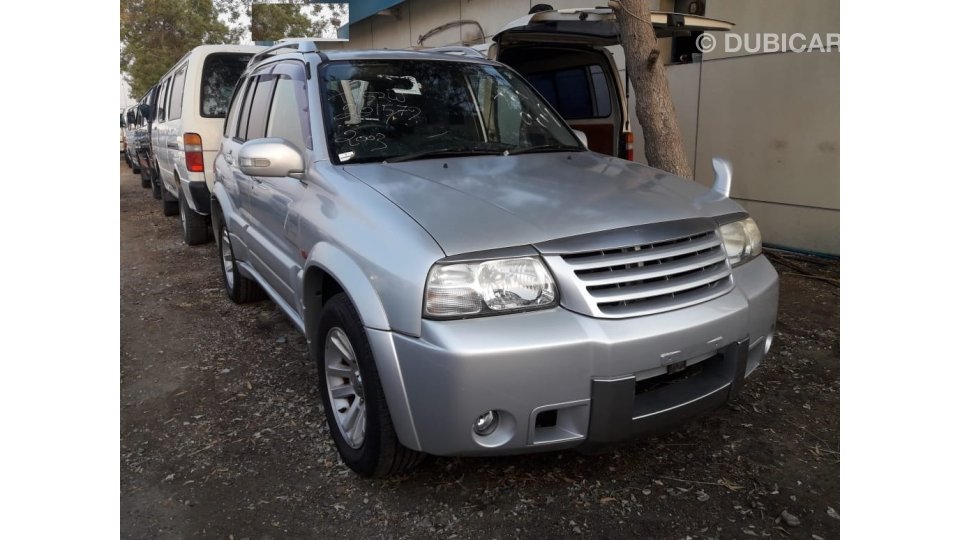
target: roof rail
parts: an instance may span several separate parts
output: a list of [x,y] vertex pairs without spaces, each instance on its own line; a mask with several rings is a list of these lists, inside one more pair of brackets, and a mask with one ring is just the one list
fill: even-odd
[[456,55],[469,56],[486,59],[485,55],[479,51],[470,47],[464,46],[446,46],[444,47],[440,47],[421,49],[418,51],[423,52],[427,52],[445,54],[452,54]]
[[272,55],[283,49],[292,49],[302,53],[311,53],[318,52],[313,39],[294,40],[290,39],[272,46],[252,56],[248,64],[248,68],[252,66],[268,56]]

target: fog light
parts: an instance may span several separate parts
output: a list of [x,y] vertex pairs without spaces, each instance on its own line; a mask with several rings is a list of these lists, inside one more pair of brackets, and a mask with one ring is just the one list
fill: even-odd
[[765,340],[764,349],[764,354],[766,355],[770,350],[772,346],[774,336],[772,332],[768,334]]
[[476,434],[483,436],[489,435],[491,433],[496,429],[499,421],[499,414],[495,411],[491,410],[482,414],[475,420],[473,428]]

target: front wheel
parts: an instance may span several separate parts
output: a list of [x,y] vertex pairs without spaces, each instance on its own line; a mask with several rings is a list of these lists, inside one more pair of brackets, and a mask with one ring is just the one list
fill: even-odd
[[318,337],[323,345],[316,351],[323,404],[328,427],[343,461],[357,474],[368,477],[381,477],[402,473],[416,466],[424,455],[400,445],[394,430],[372,353],[360,318],[346,294],[340,293],[329,300],[324,306],[320,316]]

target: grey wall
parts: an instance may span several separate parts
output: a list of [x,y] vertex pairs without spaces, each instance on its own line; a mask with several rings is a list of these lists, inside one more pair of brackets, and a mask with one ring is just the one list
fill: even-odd
[[[667,72],[687,152],[695,169],[695,180],[708,185],[712,182],[711,157],[722,156],[734,163],[733,196],[757,219],[767,243],[839,255],[839,52],[729,54],[718,51],[704,55],[703,63],[668,66]],[[384,14],[351,24],[348,48],[417,48],[426,32],[451,21],[472,20],[480,24],[459,25],[436,34],[423,41],[423,47],[486,41],[507,23],[527,13],[531,4],[548,3],[559,9],[605,4],[580,0],[408,0]],[[822,34],[839,31],[839,2],[835,0],[707,0],[706,16],[736,22],[733,32],[754,34],[760,32]],[[630,106],[637,161],[644,161],[642,141],[632,99]],[[672,11],[673,0],[647,0],[652,9]],[[622,47],[611,47],[625,81]],[[661,46],[667,54],[670,40],[661,40]]]

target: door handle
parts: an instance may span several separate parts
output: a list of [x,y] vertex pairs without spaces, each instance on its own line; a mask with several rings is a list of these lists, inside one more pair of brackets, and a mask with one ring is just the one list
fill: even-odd
[[175,143],[167,143],[167,147],[173,149],[179,149],[179,146]]

